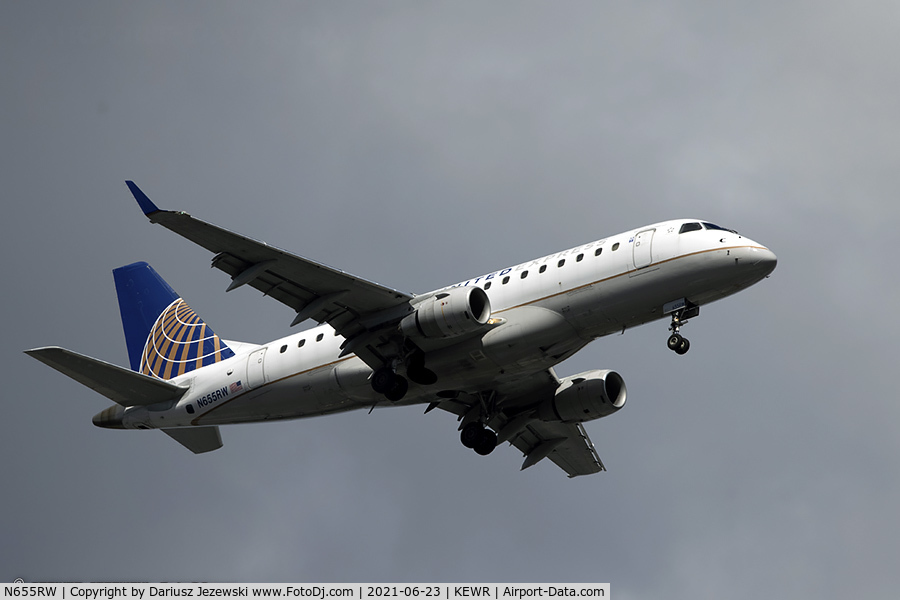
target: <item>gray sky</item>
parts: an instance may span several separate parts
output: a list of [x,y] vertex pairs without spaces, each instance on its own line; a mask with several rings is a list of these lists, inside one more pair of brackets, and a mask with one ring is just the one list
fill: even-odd
[[[900,291],[895,265],[900,121],[900,12],[895,3],[793,2],[742,3],[263,3],[6,2],[0,5],[0,179],[5,211],[0,247],[4,259],[3,418],[0,428],[0,580],[483,581],[610,581],[615,598],[693,598],[893,598],[900,583],[899,409],[894,384]],[[521,454],[503,446],[485,460],[460,446],[453,416],[402,408],[275,424],[225,427],[223,450],[196,457],[160,433],[97,430],[89,421],[108,401],[20,353],[26,348],[56,344],[123,365],[128,364],[110,269],[147,259],[223,338],[262,342],[287,334],[291,311],[247,288],[225,295],[227,276],[208,268],[209,254],[144,219],[122,182],[132,177],[160,207],[178,209],[398,289],[421,292],[662,219],[697,216],[733,228],[773,248],[780,260],[772,279],[705,309],[685,330],[693,349],[681,358],[665,349],[665,321],[597,341],[557,370],[564,376],[592,368],[616,368],[627,380],[630,401],[624,411],[586,426],[610,472],[570,481],[550,462],[520,473]]]

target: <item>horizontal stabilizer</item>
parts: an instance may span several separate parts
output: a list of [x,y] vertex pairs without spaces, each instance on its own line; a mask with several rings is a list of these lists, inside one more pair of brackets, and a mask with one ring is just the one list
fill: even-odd
[[122,406],[149,405],[170,401],[177,401],[187,392],[188,388],[180,387],[152,377],[59,347],[47,347],[24,351],[25,353],[103,395]]
[[162,429],[163,432],[196,454],[208,452],[221,448],[223,444],[218,426],[203,426],[201,427],[194,427]]

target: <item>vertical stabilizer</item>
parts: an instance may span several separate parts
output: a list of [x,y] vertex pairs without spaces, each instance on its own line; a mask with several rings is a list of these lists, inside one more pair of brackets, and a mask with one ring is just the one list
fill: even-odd
[[139,262],[118,268],[113,271],[129,357],[132,370],[164,379],[169,379],[230,357],[235,354],[147,263]]

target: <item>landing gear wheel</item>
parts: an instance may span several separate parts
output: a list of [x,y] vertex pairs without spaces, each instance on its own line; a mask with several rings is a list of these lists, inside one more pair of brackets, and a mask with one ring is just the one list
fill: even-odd
[[475,447],[482,434],[485,429],[481,424],[473,422],[466,425],[462,430],[460,436],[461,443],[466,447],[472,449]]
[[675,333],[668,338],[667,342],[667,346],[670,350],[677,351],[682,344],[686,340],[679,334]]
[[408,382],[404,377],[394,374],[393,377],[393,382],[390,388],[384,394],[389,401],[396,402],[404,397],[408,390]]
[[485,456],[491,453],[495,448],[497,444],[497,433],[485,428],[480,431],[478,438],[474,446],[475,452],[480,455]]
[[390,368],[386,367],[382,367],[374,372],[371,379],[371,386],[374,391],[379,394],[386,394],[394,385],[396,376]]
[[674,350],[677,354],[682,355],[686,354],[690,348],[690,343],[688,339],[682,338],[681,342],[678,347]]

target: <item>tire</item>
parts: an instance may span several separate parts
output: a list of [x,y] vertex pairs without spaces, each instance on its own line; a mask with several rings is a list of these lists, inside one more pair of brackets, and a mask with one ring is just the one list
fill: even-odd
[[684,340],[682,336],[676,333],[670,336],[667,341],[667,346],[670,350],[677,351],[681,345]]
[[474,447],[476,453],[483,456],[489,455],[496,447],[497,443],[497,434],[491,430],[487,429],[482,429]]
[[383,367],[374,371],[371,380],[371,386],[374,391],[379,394],[386,394],[394,385],[396,376],[390,368]]
[[392,402],[396,402],[402,399],[406,394],[408,390],[408,381],[403,377],[398,375],[394,375],[393,384],[389,390],[385,392],[386,398]]
[[466,425],[461,431],[460,436],[461,443],[466,447],[471,449],[475,448],[476,445],[481,436],[481,432],[485,429],[478,423],[473,422]]

